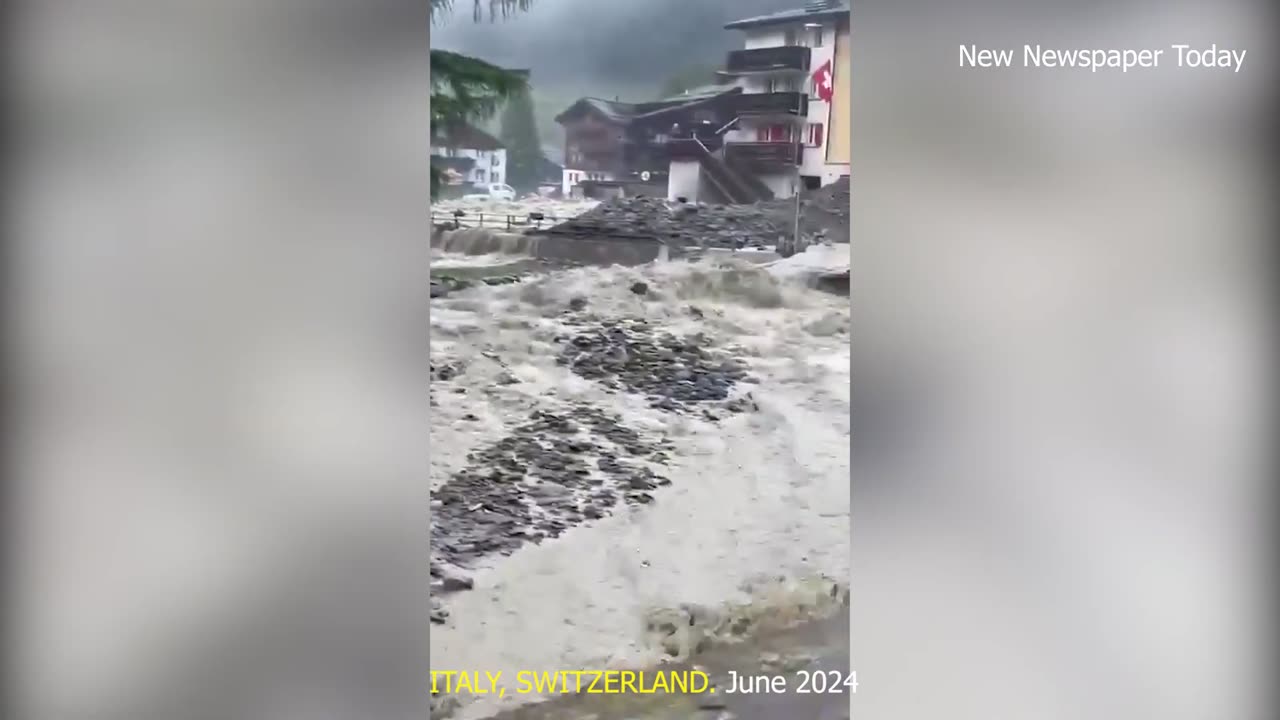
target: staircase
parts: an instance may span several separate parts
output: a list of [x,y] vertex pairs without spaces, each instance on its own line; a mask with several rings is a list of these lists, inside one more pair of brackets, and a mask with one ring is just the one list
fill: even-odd
[[763,201],[776,199],[773,191],[764,183],[749,168],[743,167],[730,158],[725,158],[723,161],[727,168],[735,174],[756,196],[756,201]]
[[708,149],[701,141],[697,141],[699,163],[710,184],[723,201],[730,203],[747,204],[773,199],[774,195],[761,181],[750,173],[731,166]]

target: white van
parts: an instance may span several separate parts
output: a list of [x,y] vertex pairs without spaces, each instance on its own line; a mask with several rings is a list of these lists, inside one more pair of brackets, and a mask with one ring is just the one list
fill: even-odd
[[464,200],[495,200],[514,201],[516,196],[514,189],[508,185],[500,183],[492,183],[481,187],[485,192],[469,194],[463,197]]

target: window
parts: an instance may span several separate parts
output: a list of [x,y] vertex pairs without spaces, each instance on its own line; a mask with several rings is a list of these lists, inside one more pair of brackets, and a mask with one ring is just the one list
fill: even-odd
[[791,130],[787,125],[760,126],[756,131],[756,142],[786,142],[790,140],[792,135]]
[[811,123],[808,128],[808,144],[813,147],[817,147],[823,145],[823,133],[824,127],[822,123]]
[[813,28],[813,39],[811,48],[819,48],[823,46],[824,36],[824,31],[822,27]]
[[499,165],[500,163],[499,157],[496,154],[491,157],[491,166],[495,167]]
[[795,28],[789,28],[784,33],[784,40],[783,44],[786,46],[793,46],[797,45],[797,34]]
[[489,173],[490,183],[497,183],[499,180],[499,175],[496,171],[492,171]]
[[473,174],[475,180],[480,181],[484,181],[484,170],[476,169]]
[[772,93],[775,92],[792,92],[800,90],[804,81],[787,78],[781,78],[777,79],[771,79],[764,81],[764,92]]

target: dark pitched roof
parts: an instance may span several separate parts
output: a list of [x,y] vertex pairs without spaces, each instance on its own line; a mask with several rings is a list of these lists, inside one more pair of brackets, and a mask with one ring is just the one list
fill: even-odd
[[465,149],[485,151],[490,151],[504,148],[503,144],[491,135],[469,124],[459,126],[444,131],[434,136],[432,144],[439,147],[446,147],[456,149]]
[[680,99],[673,102],[664,102],[661,107],[635,116],[635,120],[646,119],[652,119],[673,111],[690,109],[704,104],[723,95],[742,93],[742,88],[734,86],[713,86],[720,89],[716,92],[706,93],[699,95],[675,96]]
[[581,98],[555,118],[557,122],[561,123],[583,112],[595,112],[616,125],[627,125],[637,119],[647,118],[672,109],[693,105],[727,93],[741,92],[740,88],[728,85],[722,86],[711,85],[697,88],[692,92],[655,101],[636,103],[627,103],[596,98]]
[[475,158],[465,157],[450,157],[434,155],[431,158],[431,164],[440,168],[447,168],[462,172],[466,172],[473,168],[475,162]]
[[737,89],[732,83],[711,84],[694,87],[680,93],[663,98],[659,102],[667,103],[671,102],[684,103],[718,96]]
[[744,19],[725,24],[725,29],[742,29],[795,22],[802,20],[828,20],[850,15],[850,4],[849,0],[821,3],[810,3],[811,7],[788,10]]
[[557,122],[562,123],[567,119],[583,112],[594,112],[601,115],[607,120],[616,124],[625,124],[635,112],[636,108],[634,104],[588,97],[583,97],[554,118]]

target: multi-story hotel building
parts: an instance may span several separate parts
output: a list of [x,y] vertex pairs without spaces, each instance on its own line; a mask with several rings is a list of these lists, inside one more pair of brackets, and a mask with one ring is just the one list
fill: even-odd
[[687,140],[672,143],[669,196],[695,198],[717,195],[736,201],[793,196],[799,188],[814,188],[829,184],[850,173],[850,7],[847,0],[813,0],[804,7],[735,21],[725,27],[744,33],[744,48],[730,53],[723,72],[739,92],[727,100],[731,118],[713,140]]

